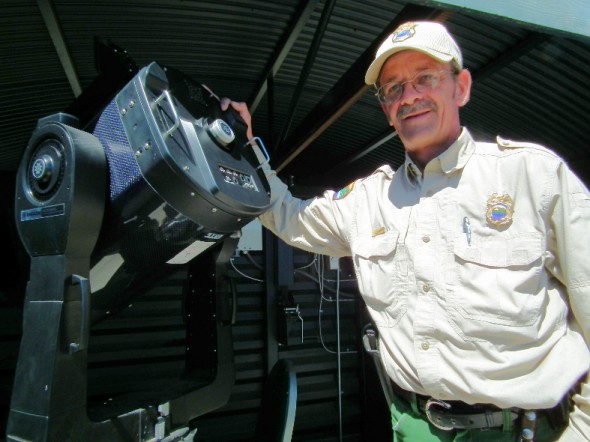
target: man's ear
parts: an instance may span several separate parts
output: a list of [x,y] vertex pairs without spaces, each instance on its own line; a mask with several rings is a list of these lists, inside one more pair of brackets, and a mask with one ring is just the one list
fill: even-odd
[[470,93],[472,82],[472,78],[470,72],[466,69],[462,69],[457,76],[456,89],[456,97],[458,106],[461,107],[467,104],[470,98]]

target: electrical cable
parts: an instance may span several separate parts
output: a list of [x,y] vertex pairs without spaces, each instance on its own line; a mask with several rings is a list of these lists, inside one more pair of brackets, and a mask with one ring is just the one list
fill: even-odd
[[[337,268],[336,290],[324,284],[323,281],[328,281],[324,277],[325,267],[322,259],[318,259],[317,253],[311,263],[294,270],[294,272],[307,278],[312,280],[318,284],[320,292],[320,302],[318,314],[318,329],[321,344],[325,351],[332,354],[337,354],[339,359],[342,354],[355,354],[359,352],[355,351],[346,351],[342,352],[340,348],[340,313],[339,308],[340,302],[354,302],[356,299],[341,299],[342,294],[353,297],[357,295],[352,293],[340,292],[340,270]],[[323,337],[322,314],[324,301],[329,302],[336,302],[337,341],[337,347],[336,351],[329,348],[326,344]],[[230,263],[233,269],[240,275],[245,278],[258,282],[264,282],[263,279],[256,278],[246,274],[237,268],[232,257]],[[318,279],[307,272],[300,270],[313,265],[319,274]],[[249,253],[243,252],[245,256],[249,259],[252,264],[260,270],[264,269],[253,258]],[[328,298],[324,295],[324,289],[336,294],[336,299]]]
[[[320,263],[318,263],[317,268],[322,273],[317,280],[319,285],[320,295],[320,301],[318,315],[318,329],[321,345],[328,353],[340,355],[345,354],[355,354],[359,352],[355,351],[346,351],[344,352],[340,351],[340,334],[339,323],[340,315],[339,308],[340,302],[346,302],[355,301],[350,299],[344,300],[340,299],[340,292],[339,279],[340,269],[337,270],[337,284],[335,292],[336,294],[336,300],[324,297],[324,285],[320,282],[323,278],[324,266]],[[337,340],[337,351],[328,348],[323,339],[322,326],[322,320],[323,302],[325,301],[332,302],[336,302]]]
[[243,255],[246,256],[253,265],[260,270],[264,270],[264,267],[255,261],[253,257],[250,255],[248,251],[242,251]]
[[318,256],[318,254],[314,254],[314,258],[313,259],[310,263],[303,266],[295,269],[296,270],[301,270],[310,267],[316,263]]
[[[318,259],[319,255],[315,253],[315,257],[314,259],[315,265],[314,267],[318,276],[316,282],[318,283],[320,292],[323,295],[324,286],[333,293],[336,293],[336,291],[328,286],[325,286],[324,282],[336,282],[333,280],[329,280],[324,277],[325,271],[325,267],[324,263],[322,259]],[[357,295],[353,293],[347,293],[345,292],[341,294],[355,298]],[[324,297],[324,300],[329,301],[334,301],[333,299]]]
[[[323,271],[324,263],[323,265],[323,260],[319,259],[316,259],[321,255],[315,254],[314,262],[316,260],[318,261],[318,265],[316,265],[316,272],[318,272],[318,274],[322,273],[322,280],[326,282],[337,282],[334,280],[323,277],[324,272]],[[347,280],[340,279],[341,282],[356,282],[356,278],[352,278],[354,279],[345,279]]]
[[[295,273],[305,277],[315,282],[319,285],[320,283],[319,279],[308,273],[300,270],[295,270]],[[341,292],[341,295],[344,295],[348,297],[356,297],[357,295],[353,293],[347,292]],[[329,291],[332,293],[336,293],[336,291],[333,287],[325,286],[325,290]],[[355,301],[355,299],[341,299],[342,302],[348,302]],[[324,301],[334,302],[334,299],[324,297]]]
[[256,278],[248,275],[239,270],[235,265],[233,258],[234,257],[230,258],[230,263],[233,269],[241,276],[254,281],[259,282],[264,282],[264,280],[262,279]]

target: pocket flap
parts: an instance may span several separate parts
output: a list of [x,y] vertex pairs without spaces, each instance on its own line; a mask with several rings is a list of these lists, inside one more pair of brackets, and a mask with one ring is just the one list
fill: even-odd
[[543,253],[543,236],[539,233],[535,232],[520,235],[510,238],[494,239],[474,238],[474,242],[470,247],[466,243],[465,236],[455,238],[454,245],[454,254],[463,260],[491,267],[503,267],[528,265],[541,257]]
[[363,258],[367,259],[371,257],[387,256],[394,251],[396,247],[399,234],[399,231],[386,231],[385,233],[372,237],[367,236],[365,237],[358,237],[351,246],[353,254],[359,255]]

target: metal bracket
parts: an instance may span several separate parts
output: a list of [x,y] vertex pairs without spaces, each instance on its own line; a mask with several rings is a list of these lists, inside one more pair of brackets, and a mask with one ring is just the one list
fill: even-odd
[[180,125],[180,119],[178,115],[177,111],[172,98],[168,90],[165,89],[160,96],[155,99],[150,105],[152,112],[165,98],[168,102],[171,110],[173,114],[173,125],[161,135],[165,140],[169,136],[175,131],[177,130]]
[[285,307],[284,309],[285,315],[296,316],[298,316],[297,317],[301,323],[301,343],[305,342],[304,341],[304,332],[303,319],[300,313],[299,305],[294,306],[296,307]]

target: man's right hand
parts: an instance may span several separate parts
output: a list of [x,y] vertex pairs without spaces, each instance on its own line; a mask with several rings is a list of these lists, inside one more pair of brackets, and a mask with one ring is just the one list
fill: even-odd
[[251,123],[251,115],[245,102],[239,102],[233,101],[230,99],[225,97],[220,100],[222,111],[226,111],[230,105],[234,110],[238,112],[240,116],[244,121],[247,125],[247,131],[246,135],[250,141],[253,137],[253,133]]

